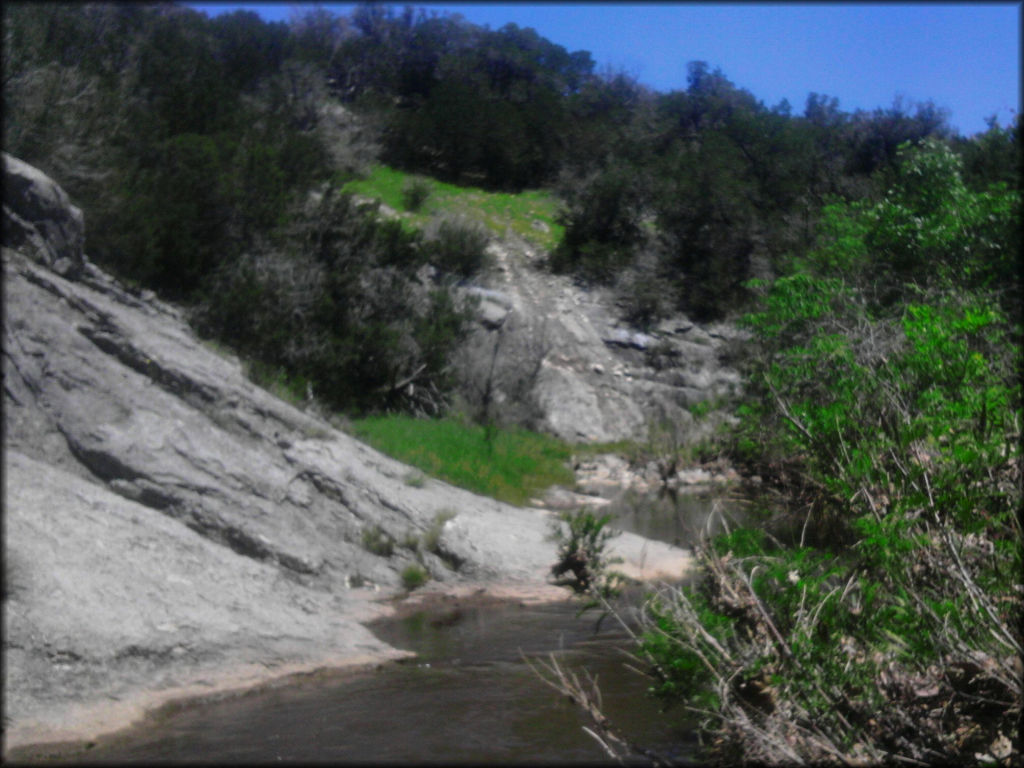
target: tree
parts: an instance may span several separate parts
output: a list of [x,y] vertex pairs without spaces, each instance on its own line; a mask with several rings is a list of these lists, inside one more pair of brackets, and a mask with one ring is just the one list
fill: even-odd
[[129,183],[127,204],[121,214],[130,226],[121,228],[120,265],[138,279],[179,299],[188,297],[212,271],[219,259],[229,256],[224,249],[224,237],[229,216],[223,173],[224,161],[222,149],[213,138],[196,134],[182,134],[166,140],[153,149],[150,167],[140,169]]
[[[915,145],[929,137],[948,138],[948,112],[929,101],[916,104],[907,103],[902,97],[896,97],[891,107],[870,112],[859,110],[851,116],[848,128],[848,139],[851,147],[847,173],[869,175],[878,170],[892,167],[896,162],[898,148],[907,141]],[[915,110],[913,114],[909,113],[911,108]]]
[[[953,762],[1002,751],[1019,712],[1022,690],[1015,664],[1022,650],[1016,592],[1020,590],[1020,426],[1022,419],[1020,328],[1000,307],[991,283],[978,275],[993,266],[997,244],[972,216],[994,202],[966,190],[947,146],[927,140],[919,149],[900,148],[897,175],[880,203],[837,203],[825,212],[826,238],[785,276],[758,284],[759,310],[745,318],[759,345],[735,446],[740,456],[754,457],[765,477],[781,479],[775,465],[790,463],[783,487],[800,493],[799,510],[700,544],[701,577],[695,587],[664,590],[649,608],[642,651],[651,663],[659,693],[670,700],[683,699],[707,720],[720,759],[783,763],[830,760]],[[879,266],[895,259],[898,266],[882,275]],[[877,291],[877,281],[897,289]]]
[[635,250],[645,237],[641,221],[646,207],[648,190],[643,171],[628,163],[615,161],[565,192],[566,204],[559,216],[559,221],[565,228],[565,235],[551,256],[552,267],[557,271],[573,271],[599,282],[610,282],[622,268],[632,262]]
[[261,79],[278,71],[284,62],[289,33],[288,26],[284,22],[266,23],[254,11],[238,10],[220,15],[211,20],[211,31],[218,44],[216,54],[221,63],[226,78],[233,90],[250,91]]
[[823,231],[830,247],[821,253],[833,271],[858,284],[875,306],[884,307],[907,298],[909,283],[922,288],[951,285],[973,290],[992,290],[1002,295],[1005,308],[1012,312],[1020,311],[1020,194],[998,183],[981,192],[970,191],[962,179],[962,161],[943,143],[933,139],[925,141],[918,150],[906,143],[896,152],[899,164],[891,175],[891,186],[880,202],[833,203],[824,210]]
[[1003,183],[1010,189],[1019,189],[1021,162],[1021,119],[1019,115],[1015,118],[1014,123],[1003,128],[994,115],[987,119],[987,130],[967,139],[959,139],[955,146],[964,163],[963,173],[965,182],[973,189],[982,189],[994,183]]

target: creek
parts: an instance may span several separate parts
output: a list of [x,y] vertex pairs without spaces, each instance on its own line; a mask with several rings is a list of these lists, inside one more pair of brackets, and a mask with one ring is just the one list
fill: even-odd
[[[89,762],[195,762],[218,763],[290,761],[357,762],[509,762],[518,763],[599,762],[608,760],[595,741],[581,729],[590,723],[579,707],[543,684],[522,657],[546,660],[552,653],[565,668],[597,676],[605,714],[628,738],[684,765],[698,760],[695,730],[679,708],[662,714],[658,702],[645,695],[650,680],[628,666],[631,644],[627,632],[611,617],[597,625],[595,612],[578,616],[574,602],[528,604],[510,601],[476,604],[471,600],[450,599],[407,615],[374,623],[370,628],[387,643],[417,652],[415,658],[364,672],[311,677],[289,685],[257,691],[239,697],[183,708],[89,750]],[[686,544],[722,496],[687,494],[656,504],[626,497],[609,506],[617,525],[651,537]]]

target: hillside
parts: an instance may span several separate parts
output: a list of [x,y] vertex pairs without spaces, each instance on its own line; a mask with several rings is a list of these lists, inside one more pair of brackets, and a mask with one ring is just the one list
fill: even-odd
[[[549,597],[555,508],[576,534],[557,558],[592,600],[606,596],[603,507],[644,522],[662,514],[690,553],[624,535],[613,544],[634,577],[693,572],[686,585],[664,585],[631,617],[650,688],[682,720],[699,711],[702,757],[727,764],[1018,764],[1021,664],[1024,324],[1020,118],[965,138],[933,101],[847,111],[830,95],[809,92],[803,109],[765,103],[704,61],[689,61],[681,87],[661,93],[511,22],[493,30],[452,14],[364,3],[345,15],[299,7],[286,24],[240,10],[211,17],[178,4],[5,3],[4,7],[4,194],[5,700],[7,745],[106,731],[165,698],[253,683],[292,669],[394,658],[363,624],[405,591],[481,589]],[[741,520],[715,530],[724,508],[716,502],[684,536],[686,491],[710,480],[749,480]],[[611,725],[584,702],[612,749]]]
[[[507,506],[434,481],[412,483],[411,469],[368,448],[334,427],[271,396],[244,378],[240,362],[199,342],[176,308],[147,293],[131,293],[85,258],[83,217],[57,185],[38,171],[5,154],[4,341],[5,750],[30,742],[83,739],[126,724],[162,701],[249,685],[302,669],[378,662],[403,655],[378,640],[360,624],[389,610],[383,599],[401,591],[403,569],[422,566],[439,590],[483,588],[552,596],[545,582],[555,553],[548,536],[551,518],[542,510]],[[618,543],[634,576],[679,573],[687,561],[685,552],[625,534]],[[372,544],[383,538],[395,543],[387,552]]]

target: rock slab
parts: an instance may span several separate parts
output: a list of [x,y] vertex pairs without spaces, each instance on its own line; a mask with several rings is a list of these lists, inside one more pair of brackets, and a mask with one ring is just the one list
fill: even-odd
[[[543,588],[554,556],[548,512],[505,505],[432,480],[412,482],[410,468],[372,450],[319,418],[278,400],[246,379],[239,361],[198,342],[179,310],[150,296],[133,294],[87,261],[81,249],[81,216],[52,180],[5,157],[5,210],[26,224],[20,231],[5,228],[4,269],[4,674],[5,750],[29,743],[88,738],[128,723],[162,700],[256,682],[292,670],[328,665],[376,662],[403,654],[377,640],[362,624],[388,610],[379,600],[400,591],[402,569],[421,562],[440,588],[498,584]],[[639,575],[680,575],[689,563],[686,552],[624,533],[616,543]],[[395,542],[389,552],[368,544],[383,535]],[[32,181],[23,188],[8,180],[11,176]],[[426,536],[445,519],[438,536]],[[437,538],[428,552],[420,542]]]

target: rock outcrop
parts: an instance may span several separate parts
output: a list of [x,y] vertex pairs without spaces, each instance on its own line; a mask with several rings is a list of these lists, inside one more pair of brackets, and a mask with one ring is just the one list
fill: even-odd
[[[378,600],[399,590],[402,569],[420,560],[441,587],[502,583],[542,589],[553,557],[548,514],[538,509],[516,508],[430,480],[414,479],[409,468],[362,445],[327,422],[282,402],[248,381],[238,360],[197,341],[179,310],[152,297],[129,292],[84,258],[81,214],[51,179],[5,155],[5,216],[4,279],[4,673],[5,749],[29,742],[83,738],[124,724],[161,700],[247,684],[297,668],[384,659],[400,656],[361,625],[385,610]],[[624,533],[615,543],[637,576],[678,575],[687,563],[685,552]],[[417,554],[415,541],[438,541]]]
[[[496,267],[485,288],[471,289],[480,299],[478,339],[474,342],[484,358],[500,333],[508,336],[501,343],[507,371],[537,370],[529,395],[537,411],[535,425],[571,442],[600,442],[627,439],[646,440],[651,424],[667,423],[685,439],[695,440],[709,433],[726,416],[718,412],[698,423],[689,409],[699,403],[714,404],[740,393],[741,374],[728,363],[730,345],[742,343],[743,333],[725,322],[703,328],[680,316],[665,320],[647,334],[620,324],[607,291],[580,288],[567,276],[553,275],[537,266],[541,256],[526,242],[513,238],[490,244],[490,256]],[[514,376],[507,376],[517,389],[523,383]]]
[[3,194],[3,222],[5,243],[19,248],[41,263],[62,275],[73,275],[79,272],[84,263],[84,218],[81,210],[72,205],[65,192],[51,179],[37,169],[7,154],[2,152],[4,181]]

